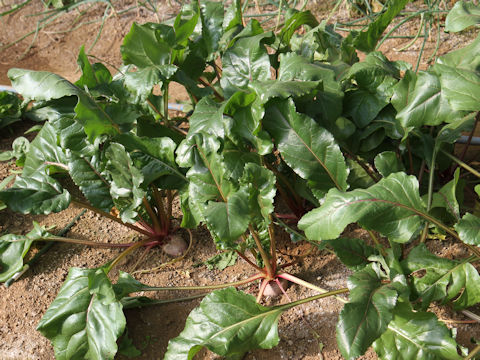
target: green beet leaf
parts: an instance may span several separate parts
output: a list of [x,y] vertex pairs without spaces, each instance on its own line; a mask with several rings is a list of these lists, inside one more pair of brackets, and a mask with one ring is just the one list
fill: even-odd
[[458,32],[463,30],[469,27],[480,23],[480,7],[472,2],[458,1],[450,11],[447,16],[445,22],[445,31],[450,32]]
[[213,60],[215,53],[218,49],[219,43],[223,33],[224,11],[224,4],[220,2],[208,1],[200,3],[200,15],[202,26],[202,39],[208,54],[207,60]]
[[435,314],[429,312],[417,311],[412,311],[410,304],[402,302],[397,305],[394,311],[394,316],[388,327],[388,330],[377,340],[373,343],[373,347],[380,359],[385,360],[408,360],[412,359],[425,360],[451,360],[462,359],[457,352],[457,345],[448,328],[436,318]]
[[[460,210],[459,205],[457,199],[457,188],[459,180],[460,170],[459,168],[455,171],[453,179],[446,184],[437,192],[433,194],[431,209],[438,208],[444,208],[456,221],[460,220]],[[463,189],[459,191],[463,191]]]
[[400,172],[393,174],[367,189],[358,189],[348,192],[341,192],[336,189],[330,190],[320,208],[315,209],[305,215],[299,222],[299,228],[304,231],[307,237],[312,240],[321,240],[336,239],[348,224],[357,222],[363,227],[380,232],[394,241],[404,243],[409,241],[413,236],[419,232],[424,222],[424,218],[429,218],[426,212],[426,208],[419,195],[418,182],[416,178]]
[[79,66],[82,71],[82,75],[75,85],[81,88],[88,87],[89,89],[93,89],[100,85],[104,84],[108,84],[112,81],[112,77],[109,71],[104,65],[100,63],[90,64],[87,56],[85,53],[84,46],[82,46],[78,57],[77,62]]
[[92,157],[86,156],[79,156],[77,153],[69,152],[67,153],[69,172],[72,179],[82,192],[91,205],[106,212],[110,212],[110,211],[114,205],[110,191],[110,185],[108,180],[103,173],[105,169],[105,164],[100,160],[101,156],[99,152]]
[[395,88],[395,92],[391,101],[397,111],[397,119],[405,129],[418,128],[424,125],[438,125],[444,122],[452,122],[460,117],[457,111],[453,111],[449,103],[450,98],[443,90],[439,77],[435,73],[421,71],[416,74],[409,70]]
[[449,103],[454,110],[476,111],[480,110],[480,58],[479,54],[480,50],[480,37],[477,37],[472,43],[465,47],[442,56],[437,61],[433,68],[440,78],[442,90]]
[[268,32],[248,37],[243,37],[237,40],[234,45],[225,52],[222,58],[223,70],[222,76],[220,83],[227,98],[234,94],[238,90],[245,90],[252,81],[264,81],[271,78],[270,67],[270,62],[268,54],[264,44],[268,42],[272,39],[272,33]]
[[356,35],[355,38],[354,43],[357,49],[361,51],[368,52],[372,52],[375,48],[377,43],[384,31],[390,23],[405,6],[411,0],[393,0],[388,2],[388,6],[387,11],[378,16],[375,21],[371,22],[366,31]]
[[[470,213],[466,213],[459,222],[455,225],[455,229],[463,242],[467,244],[478,246],[480,245],[480,218]],[[476,191],[480,190],[479,189],[477,184]]]
[[348,172],[342,152],[331,134],[320,126],[312,119],[305,115],[296,112],[294,102],[290,100],[272,101],[266,109],[264,124],[265,128],[273,137],[284,160],[299,176],[308,181],[312,189],[317,190],[321,193],[326,193],[330,188],[335,187],[341,190],[346,190]]
[[453,303],[455,309],[462,309],[477,304],[480,300],[480,291],[478,284],[480,281],[480,276],[475,268],[468,261],[456,261],[438,257],[429,252],[424,244],[420,244],[410,252],[406,260],[402,261],[402,266],[407,270],[412,273],[423,270],[427,273],[421,277],[413,276],[413,285],[415,290],[422,302],[422,308],[427,309],[430,303],[434,301],[446,302],[455,299]]
[[325,241],[326,244],[332,247],[335,253],[343,264],[353,270],[360,270],[366,267],[366,266],[372,262],[368,258],[372,255],[377,254],[377,251],[372,247],[366,244],[364,240],[360,239],[352,238],[340,238],[338,239]]
[[187,319],[185,328],[178,337],[170,340],[164,360],[191,359],[204,347],[222,356],[226,356],[230,359],[241,359],[246,352],[257,348],[268,349],[277,345],[279,341],[277,325],[278,320],[283,311],[279,308],[268,308],[257,304],[254,297],[238,291],[233,288],[215,291],[205,297],[197,308],[192,311]]
[[317,20],[311,12],[307,10],[308,11],[297,12],[292,16],[287,19],[280,32],[278,36],[280,40],[283,44],[288,46],[293,35],[296,30],[303,25],[307,25],[313,28],[319,25]]
[[71,201],[71,197],[67,190],[63,189],[61,185],[56,180],[42,172],[38,172],[28,177],[17,177],[13,187],[0,192],[0,201],[2,201],[13,211],[26,214],[30,213],[35,214],[49,214],[53,212],[59,212],[67,208]]
[[348,286],[350,290],[349,303],[346,304],[340,314],[337,326],[337,341],[342,355],[347,359],[354,359],[363,354],[372,343],[384,333],[393,316],[393,309],[396,305],[398,294],[391,284],[382,284],[382,277],[380,273],[379,266],[372,265],[360,271],[349,277],[348,282]]
[[41,239],[50,235],[46,230],[37,223],[33,222],[34,227],[30,232],[25,235],[19,235],[9,234],[0,236],[0,282],[3,282],[7,280],[22,268],[23,264],[23,259],[34,241]]
[[375,157],[374,162],[376,168],[380,174],[384,177],[388,177],[390,174],[401,171],[405,171],[405,168],[402,162],[398,158],[396,153],[392,151],[387,151],[380,153]]
[[103,269],[87,269],[71,268],[69,273],[56,298],[50,306],[36,328],[53,343],[57,360],[65,360],[82,359],[97,360],[113,359],[117,349],[116,341],[123,332],[126,324],[121,303],[117,300],[111,284]]
[[195,110],[189,121],[190,126],[189,130],[189,134],[195,134],[199,132],[203,132],[214,135],[220,138],[224,138],[223,114],[219,112],[220,104],[217,103],[209,97],[203,97],[198,103],[195,108]]
[[105,168],[112,180],[110,188],[110,193],[123,221],[128,222],[134,222],[134,218],[137,214],[135,210],[142,202],[146,192],[141,187],[144,179],[140,170],[133,166],[132,160],[129,154],[123,145],[116,143],[111,143],[104,153],[108,161]]
[[47,101],[54,99],[58,99],[69,96],[75,96],[79,99],[75,108],[76,118],[84,127],[84,132],[87,134],[89,141],[93,142],[94,139],[101,135],[107,134],[112,135],[118,132],[118,127],[112,118],[110,118],[100,106],[85,92],[60,76],[47,72],[18,69],[9,69],[8,75],[12,82],[13,87],[28,100]]

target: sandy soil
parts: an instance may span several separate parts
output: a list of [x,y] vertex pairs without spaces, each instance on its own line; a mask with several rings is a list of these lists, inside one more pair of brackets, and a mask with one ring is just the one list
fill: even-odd
[[[70,267],[98,267],[119,254],[118,250],[94,249],[79,245],[57,244],[43,256],[42,260],[9,288],[0,287],[0,359],[54,359],[51,343],[35,330],[36,325],[56,295]],[[277,348],[266,351],[255,351],[245,357],[250,360],[297,359],[341,359],[334,336],[337,318],[343,304],[332,298],[313,302],[286,312],[280,320],[279,329],[281,341]],[[72,12],[64,15],[59,22],[41,32],[28,53],[24,53],[29,46],[31,37],[0,53],[0,84],[9,84],[6,72],[11,66],[55,72],[73,81],[78,78],[76,59],[80,45],[91,46],[98,33],[100,22],[86,25],[74,32],[58,33],[69,28],[79,13]],[[223,271],[209,270],[204,266],[193,267],[217,253],[206,229],[198,229],[193,233],[195,246],[184,260],[156,272],[136,275],[137,279],[152,286],[197,285],[235,281],[252,275],[252,271],[245,262],[239,261],[236,266]],[[161,359],[169,339],[178,335],[188,314],[200,301],[200,300],[126,311],[129,335],[142,353],[137,359]],[[141,9],[108,18],[98,41],[90,52],[113,67],[121,64],[119,47],[132,22],[155,21],[155,15]],[[329,253],[314,252],[289,270],[295,275],[326,289],[345,288],[349,271]],[[67,235],[71,237],[111,242],[127,242],[136,235],[114,222],[100,218],[92,212],[86,212]],[[6,211],[0,212],[0,232],[27,233],[31,227],[32,220],[61,229],[82,210],[72,206],[61,213],[47,216],[23,216]],[[8,44],[27,32],[34,30],[37,17],[26,17],[44,10],[40,1],[34,1],[15,15],[0,18],[0,44]],[[288,262],[307,251],[308,245],[291,243],[285,239],[279,245],[283,262]],[[471,347],[470,337],[480,338],[480,325],[448,324],[458,328],[458,340],[462,345]],[[11,131],[3,130],[0,134],[0,151],[9,149],[11,142],[28,128],[29,124],[14,124]],[[143,269],[153,268],[169,260],[160,250],[153,249],[141,265]],[[313,291],[291,285],[286,292],[292,300],[314,295]],[[441,52],[445,52],[468,40],[442,35]],[[96,6],[80,19],[81,22],[97,19],[103,15],[104,6]],[[401,55],[401,59],[415,63],[420,41]],[[161,20],[167,18],[175,12],[175,5],[164,4],[158,14]],[[461,316],[440,307],[437,312],[442,319],[465,319]],[[148,294],[159,299],[187,296],[187,293],[170,292]],[[0,163],[0,182],[15,167],[11,162]],[[456,256],[458,249],[446,243],[434,250]],[[117,11],[134,6],[135,1],[114,1]],[[395,44],[387,42],[382,49],[393,55],[393,48],[402,46],[398,40]],[[218,359],[214,354],[202,351],[197,359]],[[351,228],[347,235],[367,238],[362,231]],[[266,305],[283,303],[288,300],[284,297],[279,299],[266,299]],[[242,288],[248,293],[256,294],[258,284]],[[413,34],[418,23],[412,23],[402,31]],[[131,258],[119,268],[128,271],[133,265]],[[374,352],[370,350],[362,359],[376,359]],[[427,58],[435,46],[433,41],[427,45]],[[348,10],[340,9],[340,16],[348,18]],[[0,3],[0,13],[6,9]],[[14,1],[4,0],[6,6]]]

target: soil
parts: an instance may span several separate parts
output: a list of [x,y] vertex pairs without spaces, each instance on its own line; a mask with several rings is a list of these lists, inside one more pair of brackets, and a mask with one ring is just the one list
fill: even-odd
[[[54,353],[50,342],[34,329],[56,295],[71,267],[91,268],[100,266],[117,256],[121,251],[66,244],[56,244],[36,265],[8,288],[0,287],[0,359],[54,359]],[[0,84],[8,85],[7,69],[14,67],[55,72],[72,81],[79,77],[76,62],[78,50],[83,43],[89,49],[97,36],[106,5],[96,4],[90,8],[81,7],[85,13],[77,23],[97,21],[70,32],[61,32],[70,29],[80,13],[73,11],[62,16],[54,24],[42,30],[30,48],[32,36],[0,52]],[[332,298],[326,298],[292,309],[283,315],[279,323],[280,344],[272,350],[254,351],[245,356],[248,360],[299,359],[342,359],[336,345],[335,328],[342,303]],[[217,253],[206,229],[201,228],[193,232],[194,246],[184,260],[149,273],[138,273],[134,276],[143,283],[154,286],[197,285],[236,281],[252,275],[252,269],[240,259],[236,266],[222,270],[208,270],[204,265],[194,267]],[[179,334],[190,311],[197,306],[199,300],[126,311],[128,333],[142,353],[137,359],[162,359],[169,339]],[[120,0],[113,2],[118,15],[113,14],[106,20],[100,37],[89,52],[109,65],[112,71],[121,64],[120,46],[133,21],[141,22],[156,21],[155,15],[141,6],[121,14],[121,11],[136,5],[136,1]],[[326,289],[345,288],[349,271],[331,254],[315,251],[302,261],[289,269],[292,274]],[[86,211],[68,233],[68,237],[117,243],[129,241],[137,235],[120,225]],[[11,213],[7,210],[0,212],[0,232],[25,233],[31,229],[32,219],[46,226],[55,226],[59,231],[83,209],[71,206],[63,212],[46,216],[25,216]],[[40,1],[34,1],[17,13],[0,18],[0,43],[6,45],[35,28],[39,16],[27,17],[45,10]],[[420,41],[399,56],[393,49],[402,46],[405,40],[391,40],[382,46],[388,57],[415,63]],[[471,348],[470,338],[480,338],[480,325],[448,323],[449,327],[456,326],[458,343]],[[302,243],[291,243],[285,238],[279,243],[283,264],[308,251],[310,245]],[[13,140],[32,125],[18,123],[0,133],[0,151],[9,150]],[[441,32],[440,54],[465,44],[473,38],[469,33],[454,37]],[[152,249],[140,266],[141,270],[154,268],[170,260],[158,249]],[[463,250],[445,241],[441,246],[433,243],[429,244],[435,252],[455,258]],[[291,300],[312,296],[315,292],[295,285],[288,288],[287,293]],[[177,3],[161,5],[157,15],[162,20],[171,17],[178,8]],[[435,309],[442,319],[466,320],[464,316],[444,308]],[[154,298],[165,299],[188,296],[185,292],[148,293]],[[0,182],[16,167],[12,162],[2,162],[0,166]],[[139,251],[119,267],[128,272],[143,252]],[[363,231],[351,227],[345,236],[369,238]],[[407,34],[414,34],[419,23],[411,22],[400,30]],[[435,46],[436,28],[426,47],[427,57],[431,54]],[[22,1],[4,0],[0,2],[0,13],[8,9],[11,5]],[[275,299],[265,299],[264,304],[271,305],[288,302],[286,296]],[[219,359],[216,355],[204,350],[195,359]],[[349,10],[341,7],[337,16],[341,19],[349,19]],[[247,292],[256,295],[258,283],[241,288]],[[361,359],[376,359],[375,353],[370,349]],[[314,11],[321,11],[322,2],[312,5]],[[181,100],[185,95],[179,92],[175,95]],[[188,239],[187,232],[180,231]],[[424,60],[420,66],[427,66]]]

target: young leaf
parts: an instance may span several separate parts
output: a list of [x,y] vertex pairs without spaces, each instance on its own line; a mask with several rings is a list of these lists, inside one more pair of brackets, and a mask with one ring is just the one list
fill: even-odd
[[21,269],[23,265],[23,259],[30,248],[32,243],[36,240],[46,237],[50,235],[46,230],[37,223],[33,222],[34,227],[30,232],[25,235],[19,235],[9,234],[0,236],[0,282],[4,282]]
[[210,61],[214,59],[214,53],[218,50],[219,42],[223,33],[223,29],[222,25],[224,20],[224,4],[220,2],[207,1],[200,3],[200,16],[202,24],[202,39],[208,54],[207,60]]
[[40,321],[37,328],[42,334],[52,341],[55,351],[56,360],[86,359],[97,360],[113,359],[117,349],[116,339],[123,333],[126,323],[121,304],[116,298],[110,282],[103,269],[87,269],[71,268],[67,277],[57,296]]
[[272,101],[266,109],[265,117],[263,123],[266,129],[273,137],[285,161],[299,176],[308,181],[312,189],[317,190],[321,193],[325,193],[332,187],[342,190],[346,190],[348,186],[346,182],[348,172],[343,155],[331,134],[320,126],[312,119],[305,115],[296,112],[294,102],[289,99],[281,101]]
[[[477,246],[480,246],[480,218],[470,213],[466,213],[462,218],[455,226],[455,230],[457,231],[460,238],[464,243]],[[478,191],[478,188],[475,189]]]
[[297,12],[292,16],[287,19],[280,32],[278,36],[281,42],[285,45],[289,45],[291,38],[296,30],[303,25],[307,25],[313,28],[319,25],[315,17],[311,12],[307,10],[308,11]]
[[199,132],[204,132],[208,134],[214,135],[220,138],[224,137],[223,113],[219,113],[220,105],[209,97],[203,97],[198,103],[189,121],[190,126],[189,131],[189,135],[190,137]]
[[350,290],[349,303],[346,304],[340,314],[337,326],[337,341],[343,356],[347,359],[354,359],[365,352],[367,349],[386,329],[393,316],[392,310],[396,305],[398,294],[391,284],[382,284],[381,278],[378,267],[372,265],[360,271],[349,277],[348,282],[348,286]]
[[102,64],[98,63],[91,65],[85,52],[83,44],[78,55],[77,63],[82,71],[82,75],[75,85],[81,88],[87,87],[91,89],[103,84],[108,84],[112,81],[112,77],[110,73],[106,67]]
[[205,297],[197,308],[192,311],[187,319],[185,328],[179,336],[169,342],[164,360],[191,359],[204,347],[222,356],[226,356],[230,359],[241,359],[245,353],[256,348],[267,349],[274,347],[279,343],[277,324],[279,318],[283,310],[276,308],[267,308],[257,304],[254,297],[238,291],[233,288],[215,291]]
[[413,277],[413,285],[418,295],[422,300],[422,309],[427,309],[430,303],[434,301],[439,301],[444,302],[455,299],[453,303],[455,309],[462,309],[477,304],[480,300],[480,290],[477,284],[480,282],[480,276],[477,271],[470,263],[465,261],[461,262],[435,256],[428,251],[424,244],[420,244],[411,251],[406,260],[402,261],[402,266],[411,273],[422,270],[426,270],[426,274],[422,277]]
[[377,252],[373,247],[366,245],[364,240],[360,239],[352,238],[340,238],[338,239],[325,241],[325,243],[332,247],[335,253],[343,264],[353,270],[360,270],[364,268],[372,262],[367,259],[372,255],[377,254]]
[[368,27],[367,31],[361,33],[355,36],[354,42],[355,46],[358,50],[366,52],[370,52],[374,50],[379,39],[384,31],[393,19],[405,6],[410,0],[393,0],[388,3],[388,8],[384,13],[377,17],[375,21],[371,22]]
[[419,195],[418,182],[414,176],[408,176],[404,173],[395,173],[381,180],[376,184],[367,189],[359,189],[349,192],[341,192],[336,189],[330,190],[320,208],[315,209],[305,215],[299,222],[299,228],[304,231],[307,237],[312,240],[321,240],[336,239],[349,223],[357,222],[363,227],[377,231],[397,242],[408,242],[420,229],[425,219],[430,218],[426,212],[426,208]]
[[238,257],[237,253],[233,251],[226,251],[213,256],[204,262],[204,263],[209,270],[211,270],[215,268],[222,271],[223,270],[228,267],[231,266],[235,265],[236,261]]
[[380,174],[384,177],[388,177],[390,174],[406,170],[402,162],[398,158],[395,152],[391,151],[386,151],[381,153],[380,153],[375,157],[374,162],[376,168]]
[[145,195],[145,191],[141,187],[144,179],[140,170],[133,166],[130,156],[126,151],[123,145],[116,143],[111,143],[105,152],[105,156],[108,160],[106,168],[112,179],[112,183],[110,189],[110,193],[116,206],[120,211],[122,221],[133,222],[136,215],[135,209],[140,205]]
[[397,359],[400,360],[415,359],[422,360],[451,360],[462,359],[457,352],[457,345],[448,328],[436,318],[435,314],[429,312],[413,311],[409,303],[400,302],[394,310],[394,316],[388,327],[388,330],[377,340],[373,343],[373,347],[380,359],[385,360]]
[[440,207],[446,209],[449,214],[453,216],[456,221],[460,220],[460,210],[459,205],[457,199],[457,187],[459,180],[460,171],[457,169],[454,174],[453,179],[446,184],[437,192],[433,194],[431,209]]
[[102,162],[100,152],[91,157],[87,156],[81,156],[73,152],[68,152],[67,154],[69,173],[72,179],[82,192],[91,205],[109,213],[114,204],[110,192],[110,184],[103,173],[105,166]]
[[457,1],[448,14],[445,21],[445,32],[458,32],[463,30],[469,27],[480,23],[480,7],[472,2]]

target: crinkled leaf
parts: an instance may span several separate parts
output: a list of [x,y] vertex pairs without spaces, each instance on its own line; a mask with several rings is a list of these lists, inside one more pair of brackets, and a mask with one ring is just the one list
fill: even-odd
[[116,339],[123,333],[126,322],[123,312],[121,303],[117,301],[111,284],[103,269],[87,269],[71,268],[69,273],[56,298],[45,313],[37,327],[40,332],[52,341],[55,351],[56,359],[60,360],[87,359],[97,360],[113,359],[117,349]]
[[393,316],[392,310],[396,305],[398,294],[391,284],[384,284],[377,268],[373,266],[369,266],[363,270],[357,272],[349,277],[348,282],[348,286],[350,290],[349,301],[344,307],[340,314],[337,326],[337,342],[343,356],[347,359],[354,359],[365,352],[367,349],[386,329]]
[[422,308],[427,309],[430,303],[434,301],[446,302],[455,299],[453,302],[455,309],[462,309],[477,304],[480,300],[480,291],[478,284],[480,280],[480,276],[477,271],[469,262],[465,261],[461,262],[444,258],[438,257],[429,252],[424,244],[420,244],[411,251],[406,260],[402,261],[402,266],[407,270],[412,273],[424,270],[427,273],[421,277],[413,276],[413,285],[416,292],[422,300]]
[[376,20],[370,23],[367,30],[355,36],[354,44],[357,49],[366,52],[370,52],[374,50],[378,41],[382,35],[384,31],[390,23],[400,12],[410,0],[393,0],[388,3],[387,11],[386,11],[376,18]]
[[227,98],[238,90],[247,89],[249,84],[253,81],[264,81],[271,78],[269,57],[266,49],[264,43],[269,41],[272,37],[272,33],[268,32],[249,37],[239,38],[234,45],[225,52],[222,58],[223,70],[222,76],[220,83]]
[[200,15],[202,26],[202,39],[208,54],[207,60],[213,60],[215,52],[218,50],[219,40],[221,39],[223,32],[224,10],[224,4],[220,2],[209,1],[200,3]]
[[317,115],[328,121],[334,121],[342,114],[342,106],[343,92],[340,84],[336,79],[336,73],[329,67],[320,63],[314,63],[302,56],[292,53],[288,53],[279,55],[280,65],[278,72],[278,80],[287,81],[299,80],[306,81],[322,81],[323,88],[318,90],[315,100],[310,101],[306,104],[308,113]]
[[68,161],[69,173],[72,179],[82,192],[91,205],[106,212],[110,212],[114,204],[110,192],[110,184],[104,173],[105,165],[101,160],[101,155],[98,153],[91,157],[87,156],[80,156],[76,153],[70,152],[68,154]]
[[480,7],[472,2],[458,1],[450,11],[447,16],[445,22],[445,32],[458,32],[463,30],[469,27],[480,23]]
[[288,100],[270,102],[267,108],[263,123],[267,131],[272,135],[285,162],[302,178],[307,180],[312,188],[321,192],[327,192],[330,188],[335,187],[344,190],[348,189],[346,181],[348,172],[343,155],[331,134],[320,126],[312,119],[305,115],[296,112],[294,102],[290,99]]
[[401,171],[405,171],[405,167],[398,157],[396,153],[392,151],[387,151],[380,153],[376,156],[374,160],[375,166],[378,171],[383,177],[387,177],[391,174]]
[[238,255],[235,251],[226,251],[219,254],[215,255],[204,262],[204,263],[209,270],[211,270],[215,268],[221,271],[230,266],[231,266],[235,265]]
[[233,288],[215,291],[205,297],[197,308],[192,311],[187,319],[185,328],[179,336],[169,342],[164,360],[191,359],[204,347],[222,356],[226,356],[230,359],[241,359],[246,352],[257,348],[268,349],[277,345],[279,341],[277,323],[282,312],[282,308],[268,308],[257,304],[254,297],[238,291]]
[[274,200],[276,193],[276,179],[273,173],[269,170],[261,166],[254,163],[247,163],[244,168],[244,172],[240,182],[248,187],[250,202],[249,210],[252,212],[252,216],[258,216],[262,217],[266,223],[270,223],[270,215],[274,209]]
[[212,230],[219,239],[228,243],[235,241],[245,232],[250,221],[249,211],[248,192],[242,189],[229,195],[225,200],[220,202],[210,201],[206,206],[204,212],[204,216],[211,232]]
[[33,222],[34,227],[30,232],[25,235],[19,235],[9,234],[0,236],[0,282],[3,282],[7,280],[22,268],[23,264],[23,259],[29,250],[34,241],[51,235],[46,230],[37,223]]
[[322,85],[321,81],[300,81],[296,80],[288,81],[282,81],[269,79],[264,81],[253,81],[250,86],[257,94],[262,103],[266,103],[269,99],[276,98],[285,99],[290,97],[297,98],[309,95]]
[[377,254],[377,251],[372,247],[366,244],[364,240],[355,238],[341,238],[333,240],[325,241],[326,244],[332,247],[335,253],[343,264],[350,268],[354,270],[361,270],[371,262],[367,259],[373,254]]
[[426,213],[426,208],[419,195],[418,182],[416,178],[400,172],[393,174],[367,189],[358,189],[348,192],[341,192],[336,189],[330,190],[320,208],[315,209],[305,215],[299,222],[299,228],[304,231],[310,240],[325,240],[337,238],[348,224],[355,222],[368,229],[375,230],[397,242],[407,242],[419,231],[428,215]]
[[[460,238],[464,243],[472,245],[480,246],[480,218],[470,213],[466,213],[462,218],[455,226],[456,231],[457,231]],[[478,185],[476,190],[479,190]]]
[[117,208],[120,212],[123,221],[132,222],[136,214],[135,209],[141,204],[142,200],[145,195],[145,191],[141,187],[144,179],[140,170],[133,166],[132,160],[122,144],[115,143],[111,143],[104,153],[108,161],[106,166],[109,176],[113,179],[110,188],[110,193]]
[[480,37],[477,37],[472,43],[465,47],[442,56],[439,58],[434,66],[434,70],[440,78],[442,90],[449,103],[454,110],[476,111],[480,110],[480,52]]
[[457,345],[448,328],[438,320],[435,314],[429,312],[413,311],[410,305],[402,302],[395,308],[393,320],[389,324],[388,329],[380,338],[373,343],[373,347],[380,359],[385,360],[408,360],[412,359],[425,360],[452,360],[461,359],[457,352]]
[[190,118],[189,122],[190,126],[189,131],[190,136],[198,133],[199,132],[203,132],[214,135],[220,138],[224,138],[223,118],[223,114],[219,113],[220,105],[209,97],[203,97],[198,103],[195,108],[195,110]]
[[9,69],[8,75],[17,91],[28,100],[46,101],[54,99],[59,99],[68,96],[75,96],[79,99],[75,109],[76,117],[74,118],[83,125],[84,131],[91,142],[100,135],[107,134],[111,135],[117,133],[117,125],[93,99],[83,91],[60,76],[47,72],[18,69]]

